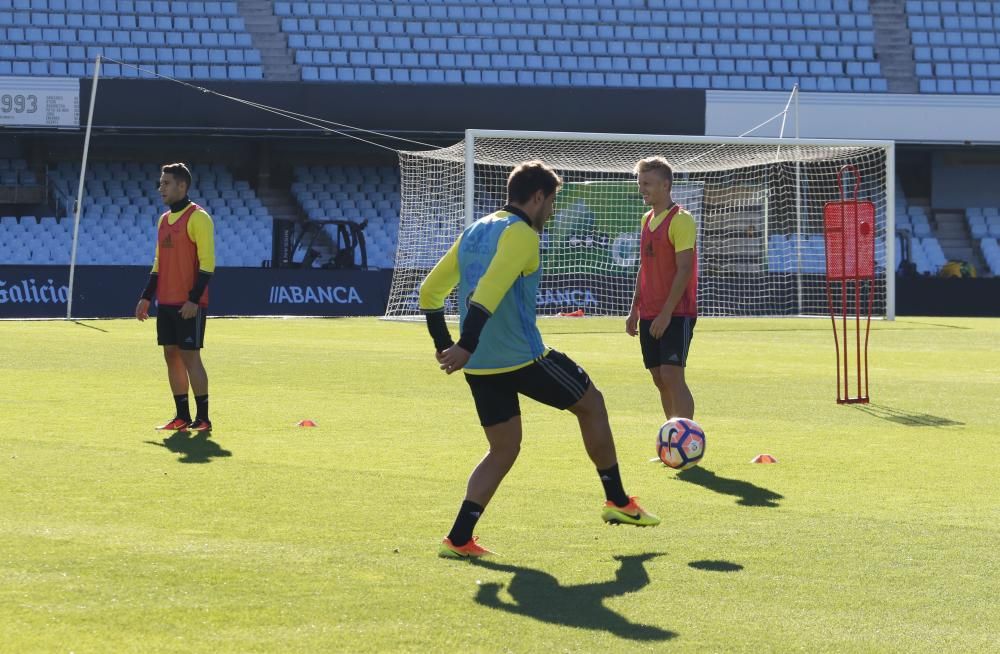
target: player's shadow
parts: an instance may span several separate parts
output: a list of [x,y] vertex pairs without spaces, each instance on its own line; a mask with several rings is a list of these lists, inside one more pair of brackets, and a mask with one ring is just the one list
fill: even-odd
[[696,466],[679,472],[676,477],[682,481],[695,484],[704,487],[721,494],[731,495],[738,498],[737,504],[747,506],[777,508],[779,500],[783,499],[783,495],[743,480],[727,478],[719,476],[715,473],[700,466]]
[[217,443],[209,438],[209,432],[205,431],[198,432],[191,436],[187,433],[178,431],[161,441],[143,441],[149,444],[162,447],[172,452],[183,455],[177,461],[181,463],[209,463],[212,459],[232,456],[232,452],[224,449]]
[[536,619],[540,621],[572,627],[606,631],[622,638],[645,641],[661,641],[675,638],[678,634],[655,626],[631,622],[603,604],[605,599],[639,591],[651,582],[643,563],[661,554],[649,553],[639,555],[614,557],[621,563],[614,580],[589,584],[564,586],[552,575],[541,570],[501,563],[488,559],[476,559],[473,564],[492,570],[514,573],[506,587],[513,603],[501,598],[499,593],[503,585],[498,583],[482,583],[474,600],[483,606]]
[[903,425],[918,427],[930,427],[961,426],[965,423],[934,415],[909,412],[882,405],[869,403],[852,405],[858,410],[877,418]]

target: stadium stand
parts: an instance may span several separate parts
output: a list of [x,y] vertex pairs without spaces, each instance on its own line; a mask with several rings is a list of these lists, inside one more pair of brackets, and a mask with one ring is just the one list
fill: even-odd
[[[79,235],[78,263],[82,265],[151,265],[154,251],[156,218],[164,211],[155,185],[159,172],[155,165],[115,162],[93,164],[89,169]],[[217,242],[217,266],[259,266],[271,257],[273,220],[247,182],[235,180],[223,165],[195,165],[193,172],[196,180],[192,198],[206,208],[214,219]],[[11,264],[69,264],[73,221],[67,207],[71,208],[80,169],[76,164],[62,163],[49,170],[49,179],[63,205],[63,216],[3,216],[0,220],[0,262]]]
[[[789,90],[797,82],[803,91],[884,92],[889,90],[878,56],[873,15],[868,0],[585,0],[569,3],[541,0],[482,4],[471,0],[335,2],[331,0],[275,1],[274,12],[305,82],[340,82],[464,84]],[[98,54],[135,64],[164,75],[184,79],[260,80],[266,77],[261,55],[235,0],[0,0],[0,75],[87,77]],[[905,0],[905,28],[914,49],[915,73],[921,93],[1000,94],[1000,5],[982,0]],[[110,77],[139,77],[139,71],[108,61],[102,73]]]
[[[309,220],[346,220],[360,223],[367,221],[364,231],[369,267],[393,268],[399,223],[399,173],[392,167],[352,166],[342,167],[298,166],[294,170],[295,178],[291,191]],[[323,228],[331,242],[337,243],[336,226],[328,225]]]
[[[151,262],[155,221],[162,209],[155,185],[157,166],[120,162],[100,162],[92,164],[87,181],[77,262],[82,265],[147,265]],[[392,166],[296,166],[290,192],[309,220],[343,220],[363,223],[369,267],[393,268],[399,227],[399,176]],[[208,209],[216,223],[218,266],[259,266],[271,258],[273,221],[267,209],[246,181],[236,180],[224,165],[194,165],[196,183],[193,198]],[[63,162],[50,169],[47,176],[59,205],[58,215],[0,215],[0,264],[69,264],[72,229],[71,209],[78,177],[78,164]],[[933,227],[928,206],[908,203],[897,183],[895,270],[906,256],[918,274],[937,274],[948,261]],[[768,269],[773,272],[800,272],[821,274],[825,271],[823,236],[807,234],[800,239],[793,235],[771,234],[768,240]],[[985,274],[1000,275],[1000,208],[966,208],[967,228],[986,265]],[[0,179],[5,184],[32,184],[37,180],[23,160],[0,159]],[[326,246],[337,243],[336,226],[326,225]],[[482,206],[480,214],[493,209]]]
[[[96,0],[0,0],[0,75],[16,75],[78,77],[92,75],[94,60],[99,55],[138,65],[163,75],[183,79],[264,79],[260,53],[253,45],[235,1]],[[140,77],[139,70],[109,62],[102,65],[102,75],[110,77]]]
[[920,93],[1000,94],[1000,5],[994,2],[970,1],[906,0],[905,7],[907,25],[910,29]]
[[1000,276],[1000,248],[998,248],[998,239],[1000,239],[1000,210],[994,207],[985,208],[971,207],[966,210],[966,215],[970,234],[978,245],[991,274]]
[[[274,9],[305,81],[638,87],[649,86],[688,88],[789,90],[797,82],[804,91],[888,91],[876,54],[872,16],[867,0],[699,0],[643,2],[636,0],[588,0],[572,4],[540,0],[514,5],[485,5],[467,0],[447,0],[440,4],[380,0],[371,2],[275,2]],[[235,1],[133,0],[0,0],[0,75],[88,76],[98,54],[142,66],[158,73],[182,79],[264,79],[262,60]],[[110,77],[139,77],[138,70],[108,62],[102,73]]]
[[0,159],[0,186],[34,185],[38,183],[34,173],[28,169],[28,165],[26,161],[22,159]]
[[990,268],[990,272],[995,276],[1000,274],[1000,247],[997,238],[991,237],[987,237],[980,240],[980,245],[983,256]]
[[[897,247],[904,246],[903,241],[909,241],[909,259],[919,274],[936,274],[947,261],[938,239],[934,236],[930,218],[930,208],[924,205],[908,205],[901,188],[897,182],[896,199],[896,213]],[[901,250],[905,253],[905,247]]]
[[868,0],[705,0],[648,2],[635,0],[589,0],[571,4],[535,0],[521,4],[486,4],[463,0],[450,0],[437,4],[380,0],[371,2],[275,2],[275,9],[305,81],[313,81],[633,87],[644,86],[687,88],[790,90],[796,82],[809,91],[888,91],[875,54],[873,22]]

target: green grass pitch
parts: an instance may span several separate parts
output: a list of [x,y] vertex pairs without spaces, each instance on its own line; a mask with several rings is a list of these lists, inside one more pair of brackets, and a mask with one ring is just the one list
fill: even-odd
[[[436,550],[462,499],[466,477],[486,447],[464,379],[438,372],[424,326],[367,319],[313,320],[209,320],[204,358],[211,378],[212,439],[168,438],[151,428],[172,416],[172,404],[152,322],[0,322],[0,651],[7,652],[703,652],[1000,652],[1000,320],[907,318],[872,324],[870,407],[836,406],[833,345],[829,320],[702,320],[695,332],[688,376],[709,441],[703,466],[678,474],[650,461],[661,416],[655,391],[619,319],[541,320],[547,344],[566,352],[586,368],[606,396],[626,487],[665,522],[655,530],[606,526],[598,518],[603,496],[571,415],[523,401],[526,435],[520,459],[484,515],[476,533],[501,555],[484,565],[437,559]],[[760,452],[776,456],[775,466],[749,463]],[[297,428],[300,419],[316,420],[317,428]]]

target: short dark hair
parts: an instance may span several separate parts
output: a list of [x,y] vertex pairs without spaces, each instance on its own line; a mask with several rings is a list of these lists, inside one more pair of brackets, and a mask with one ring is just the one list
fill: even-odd
[[664,157],[660,156],[652,156],[640,160],[634,167],[634,173],[637,175],[644,172],[657,171],[666,180],[672,183],[672,168]]
[[192,180],[192,176],[188,167],[183,163],[173,163],[164,165],[161,168],[161,173],[168,173],[175,177],[178,181],[182,181],[186,183],[189,190],[191,188]]
[[525,203],[540,189],[547,197],[558,191],[562,184],[562,180],[552,167],[539,160],[525,161],[516,166],[509,175],[507,182],[507,188],[508,202],[515,203]]

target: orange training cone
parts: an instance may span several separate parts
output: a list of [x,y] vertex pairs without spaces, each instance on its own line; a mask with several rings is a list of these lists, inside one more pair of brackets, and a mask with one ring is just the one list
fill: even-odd
[[579,309],[571,312],[560,312],[558,315],[561,317],[583,317],[585,314],[583,309]]
[[298,422],[296,426],[305,427],[316,427],[316,424],[313,420],[305,419]]
[[761,454],[752,459],[751,463],[763,463],[768,464],[773,463],[777,463],[777,461],[772,455],[768,454]]

